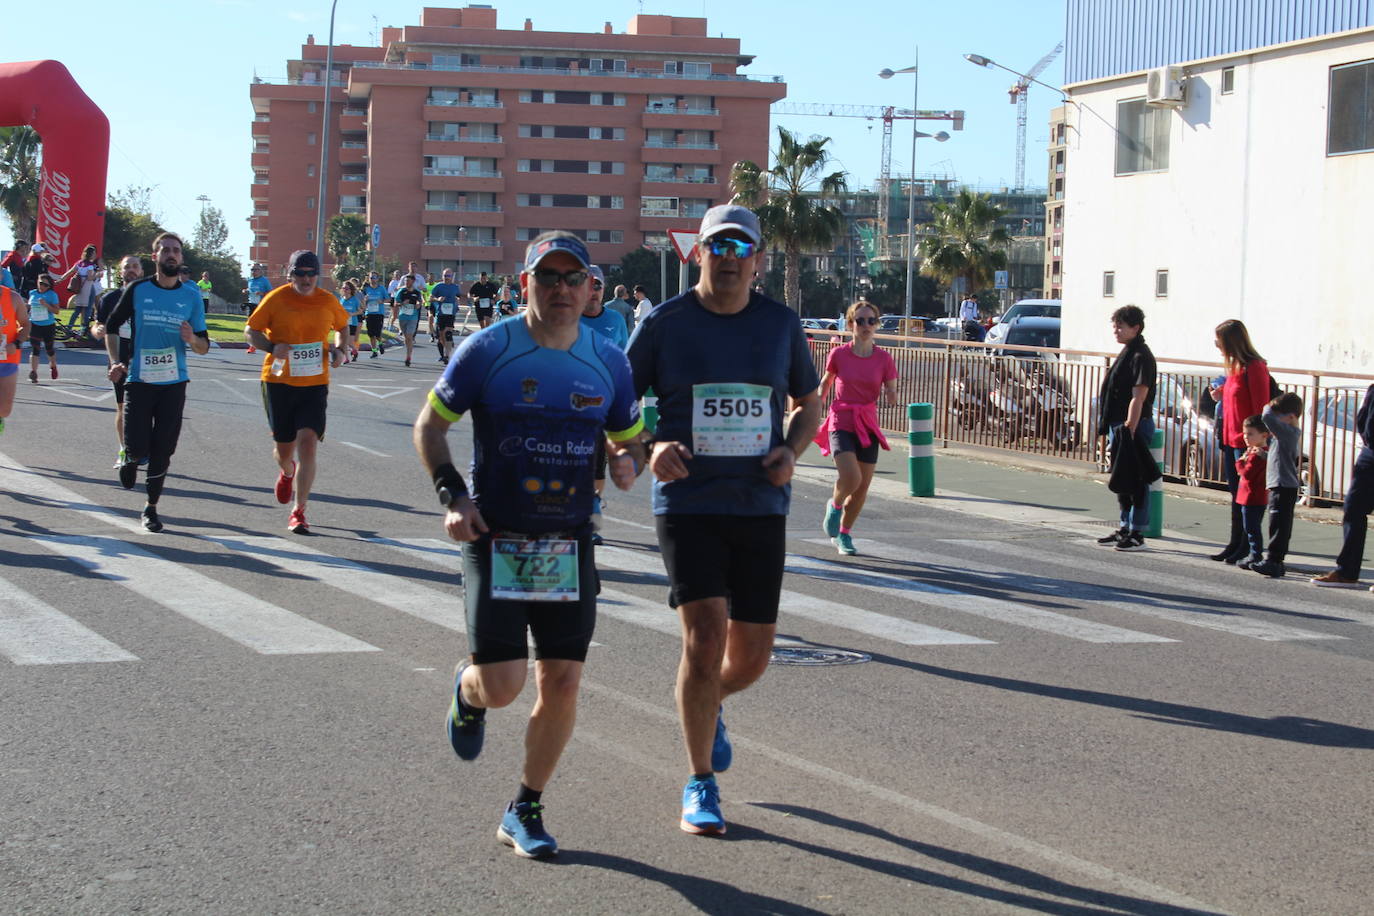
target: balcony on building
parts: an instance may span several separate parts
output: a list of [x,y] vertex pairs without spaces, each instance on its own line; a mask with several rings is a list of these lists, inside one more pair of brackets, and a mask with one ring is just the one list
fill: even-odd
[[506,190],[502,174],[499,170],[474,169],[423,168],[420,188],[427,191],[449,190],[500,193]]
[[269,195],[269,186],[266,181],[256,178],[250,187],[250,198],[255,201],[268,199]]
[[470,239],[432,238],[427,237],[423,241],[421,248],[421,257],[427,260],[453,260],[498,262],[504,259],[503,247],[499,241],[494,239]]
[[255,138],[266,138],[270,133],[271,122],[269,117],[265,115],[256,115],[251,125],[251,135]]
[[358,166],[363,166],[367,163],[366,142],[351,140],[341,141],[338,156],[339,163],[343,166],[353,165]]
[[366,131],[367,126],[366,122],[367,108],[345,107],[340,114],[339,123],[339,131],[346,132]]

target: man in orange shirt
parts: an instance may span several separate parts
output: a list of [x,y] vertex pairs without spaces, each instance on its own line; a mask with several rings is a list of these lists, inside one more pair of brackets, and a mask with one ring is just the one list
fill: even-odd
[[341,365],[344,355],[342,335],[348,327],[348,315],[334,295],[317,287],[321,263],[314,252],[302,250],[292,253],[289,264],[290,284],[277,287],[263,298],[246,323],[245,336],[249,344],[265,352],[262,373],[263,400],[275,444],[274,457],[280,469],[274,490],[278,502],[285,505],[295,499],[287,530],[301,534],[310,533],[304,511],[315,477],[318,446],[325,434],[329,368]]

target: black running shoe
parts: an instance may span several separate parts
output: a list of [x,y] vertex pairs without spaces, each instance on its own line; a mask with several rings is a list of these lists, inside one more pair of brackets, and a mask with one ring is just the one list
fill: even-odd
[[1120,542],[1123,537],[1129,534],[1129,529],[1122,527],[1117,530],[1107,535],[1096,540],[1097,544],[1105,546],[1114,546]]
[[1115,545],[1115,549],[1119,551],[1131,551],[1140,550],[1145,548],[1145,540],[1141,533],[1136,531],[1129,531],[1121,537]]
[[118,473],[118,478],[121,485],[124,489],[131,489],[134,485],[136,481],[138,463],[134,461],[126,461],[119,466]]
[[155,507],[149,506],[143,510],[142,517],[142,525],[145,530],[153,533],[157,533],[162,531],[164,527],[159,518]]

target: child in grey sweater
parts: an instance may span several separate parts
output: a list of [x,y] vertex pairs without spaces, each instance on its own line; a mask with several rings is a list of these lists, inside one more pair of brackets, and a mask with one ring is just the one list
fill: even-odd
[[1284,577],[1286,570],[1284,562],[1288,550],[1298,492],[1301,482],[1298,472],[1301,444],[1301,417],[1303,410],[1302,398],[1291,392],[1284,392],[1265,405],[1261,417],[1272,438],[1270,447],[1266,481],[1269,493],[1268,512],[1268,542],[1265,560],[1250,566],[1251,570],[1273,578]]

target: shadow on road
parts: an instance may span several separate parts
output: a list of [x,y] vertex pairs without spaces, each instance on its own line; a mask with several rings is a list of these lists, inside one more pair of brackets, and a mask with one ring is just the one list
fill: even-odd
[[699,875],[668,871],[639,861],[597,852],[562,849],[556,859],[547,860],[549,864],[598,868],[656,882],[678,893],[699,912],[716,916],[735,916],[742,913],[765,913],[783,916],[821,916],[823,911],[749,891]]
[[812,854],[821,855],[898,878],[1008,904],[1027,910],[1059,914],[1146,914],[1150,916],[1200,916],[1211,912],[1172,905],[1067,883],[1028,869],[980,856],[906,838],[879,827],[809,808],[784,804],[750,802],[753,806],[887,841],[912,852],[1039,893],[1050,894],[1078,902],[1070,903],[982,885],[970,881],[921,868],[831,849],[788,838],[773,836],[772,840]]
[[1334,748],[1374,749],[1374,730],[1316,719],[1295,716],[1257,717],[1194,706],[1041,683],[951,669],[872,653],[873,661],[962,682],[1051,698],[1123,710],[1152,721]]

